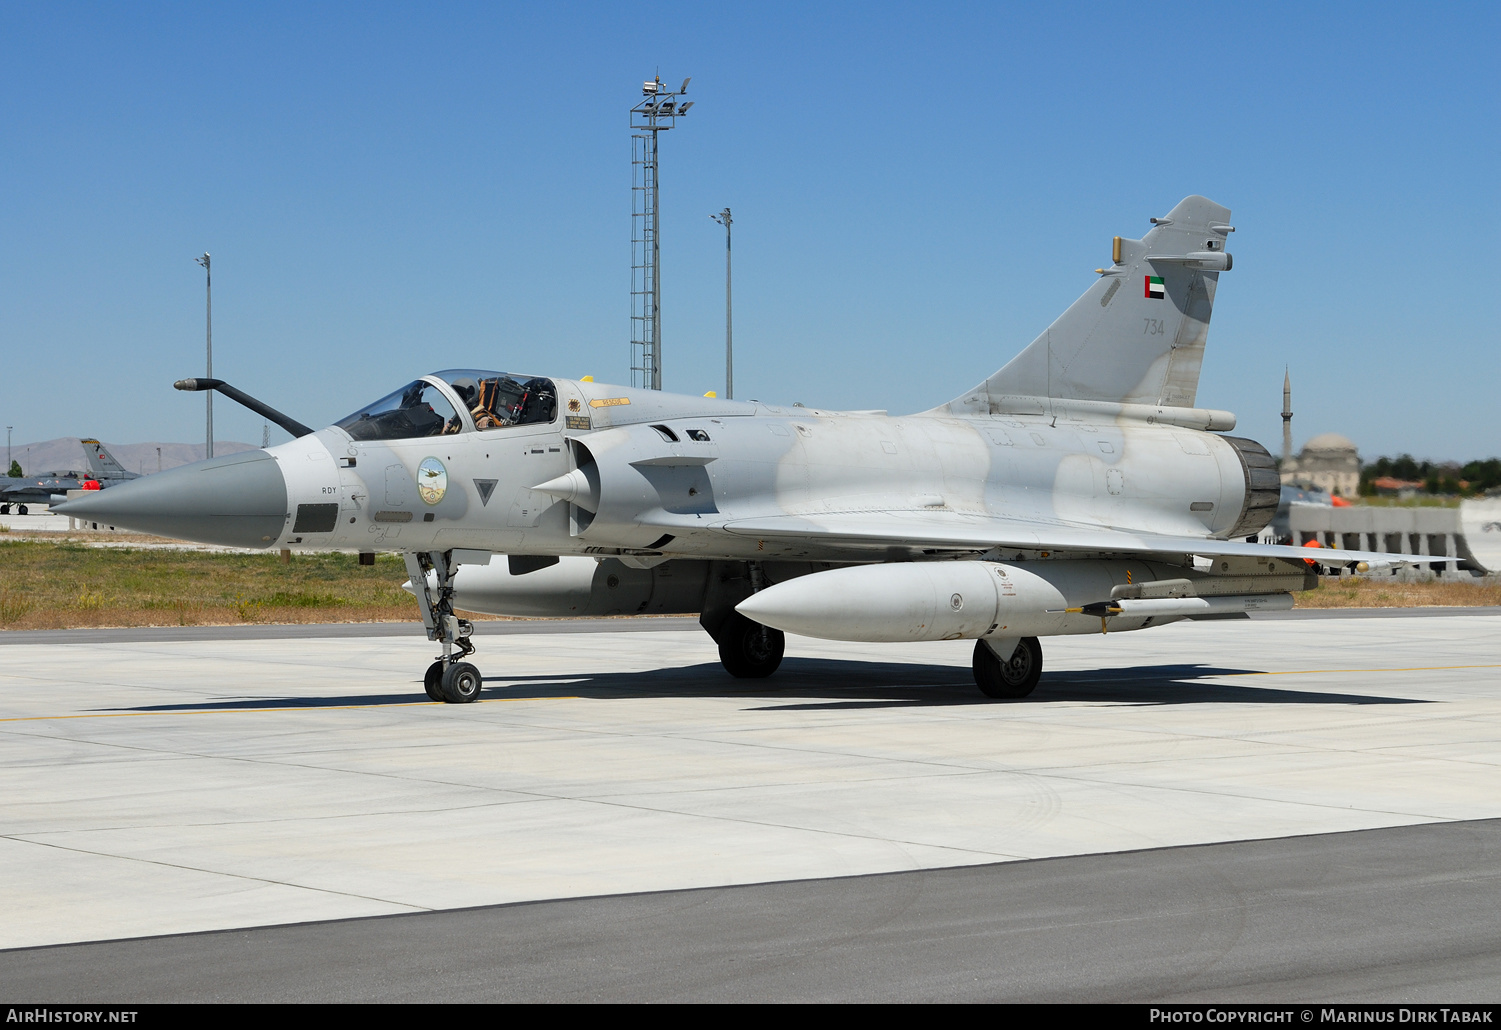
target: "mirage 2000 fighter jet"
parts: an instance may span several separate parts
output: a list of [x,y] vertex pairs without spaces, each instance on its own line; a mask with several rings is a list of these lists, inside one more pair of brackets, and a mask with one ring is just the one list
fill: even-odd
[[[461,369],[426,375],[316,433],[218,380],[184,380],[179,389],[219,389],[294,432],[294,442],[181,467],[59,506],[58,511],[152,533],[245,547],[403,553],[428,636],[443,646],[425,679],[434,700],[472,702],[482,689],[464,611],[531,616],[696,613],[734,676],[765,677],[779,667],[786,633],[869,642],[974,639],[975,681],[991,698],[1025,697],[1039,680],[1042,636],[1145,629],[1186,618],[1229,617],[1292,607],[1292,593],[1317,583],[1305,549],[1254,544],[1280,500],[1276,464],[1260,443],[1229,435],[1234,415],[1197,406],[1197,386],[1218,279],[1231,268],[1229,210],[1195,195],[1175,207],[1140,240],[1115,237],[1112,264],[1052,326],[990,378],[933,410],[899,417],[716,400],[541,376]],[[1319,554],[1325,563],[1390,565],[1444,559],[1339,550]]]

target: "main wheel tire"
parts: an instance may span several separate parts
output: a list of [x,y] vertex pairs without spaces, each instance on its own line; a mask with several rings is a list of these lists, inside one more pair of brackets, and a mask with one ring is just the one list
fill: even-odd
[[0,515],[8,515],[10,512],[10,505],[7,503],[3,504],[0,504]]
[[740,678],[764,678],[775,672],[779,666],[785,652],[785,636],[782,631],[763,626],[736,612],[730,615],[720,629],[717,639],[722,664],[731,675]]
[[1010,658],[1001,660],[985,641],[977,640],[973,660],[973,672],[980,691],[988,697],[998,699],[1015,699],[1028,696],[1037,685],[1042,670],[1043,660],[1040,643],[1034,636],[1021,639]]
[[20,515],[26,515],[29,513],[28,506],[24,504],[18,505],[17,512]]
[[469,703],[475,701],[480,695],[483,680],[479,670],[472,664],[461,662],[451,664],[443,671],[441,679],[441,690],[444,700],[450,703]]
[[427,668],[424,678],[424,686],[427,697],[436,702],[446,702],[442,689],[442,678],[446,665],[442,660],[438,660]]

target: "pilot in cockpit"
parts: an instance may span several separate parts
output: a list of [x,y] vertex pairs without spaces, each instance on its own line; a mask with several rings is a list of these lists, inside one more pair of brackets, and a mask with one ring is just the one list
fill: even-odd
[[464,377],[453,380],[449,383],[458,396],[464,408],[469,410],[475,422],[477,427],[484,428],[480,423],[481,412],[477,408],[478,395],[479,391],[476,382],[471,378]]
[[498,379],[486,378],[477,383],[473,378],[464,377],[452,381],[451,385],[469,411],[477,429],[484,430],[511,424],[513,420],[496,411],[498,390]]
[[512,424],[514,420],[499,402],[499,378],[486,378],[480,382],[475,406],[471,409],[477,429],[487,429]]

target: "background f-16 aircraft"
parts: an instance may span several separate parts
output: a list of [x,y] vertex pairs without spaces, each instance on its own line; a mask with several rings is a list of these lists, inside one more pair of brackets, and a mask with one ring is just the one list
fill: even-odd
[[[782,660],[784,631],[862,642],[976,639],[973,666],[979,688],[990,697],[1025,697],[1039,680],[1042,636],[1145,629],[1185,618],[1228,617],[1292,606],[1292,593],[1317,583],[1304,549],[1253,543],[1279,505],[1279,479],[1272,456],[1255,441],[1232,436],[1233,414],[1197,406],[1197,386],[1218,279],[1231,268],[1229,210],[1197,195],[1179,203],[1140,240],[1115,237],[1111,265],[1055,323],[993,376],[933,410],[900,417],[689,397],[574,380],[476,370],[450,370],[422,377],[317,432],[216,380],[183,380],[180,389],[219,389],[293,432],[293,442],[185,466],[62,505],[60,511],[152,533],[247,547],[401,552],[428,634],[444,651],[426,672],[432,698],[471,702],[482,689],[467,623],[455,611],[544,616],[696,612],[734,676],[768,676]],[[1347,550],[1317,560],[1391,565],[1428,559]]]
[[69,490],[84,489],[88,483],[96,483],[100,489],[125,481],[139,478],[139,474],[126,470],[97,439],[80,440],[90,471],[86,473],[74,470],[49,472],[38,476],[0,478],[0,514],[9,514],[13,505],[18,514],[28,514],[30,505],[51,503],[53,496],[65,496]]

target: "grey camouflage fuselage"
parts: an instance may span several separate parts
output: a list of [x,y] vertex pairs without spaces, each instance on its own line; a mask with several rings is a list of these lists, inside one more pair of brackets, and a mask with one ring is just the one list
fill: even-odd
[[[1189,196],[1139,240],[1115,238],[1111,263],[1055,323],[989,379],[933,410],[897,417],[701,398],[563,379],[528,379],[462,370],[428,376],[330,427],[279,446],[206,462],[115,488],[108,498],[75,502],[81,516],[108,508],[112,524],[249,547],[405,552],[431,635],[448,640],[426,596],[431,589],[474,610],[528,614],[698,610],[711,634],[735,608],[767,626],[870,640],[978,636],[1012,647],[1026,635],[1154,625],[1177,618],[1242,614],[1309,585],[1307,551],[1253,542],[1275,512],[1280,489],[1274,460],[1258,443],[1230,436],[1234,415],[1197,406],[1198,381],[1220,272],[1230,270],[1228,208]],[[1340,551],[1340,563],[1426,561],[1412,556]],[[515,401],[495,426],[490,405],[501,393]],[[485,565],[494,553],[509,555],[505,569]],[[915,572],[891,569],[892,562],[932,566]]]
[[[1050,540],[1047,528],[1122,530],[1177,537],[1241,538],[1255,533],[1275,509],[1277,484],[1270,456],[1257,445],[1208,431],[1234,428],[1232,414],[1193,407],[1219,271],[1195,266],[1225,263],[1229,210],[1194,196],[1179,204],[1140,241],[1120,240],[1120,257],[1054,325],[990,379],[938,409],[904,417],[777,407],[557,380],[559,416],[552,426],[513,427],[425,439],[361,444],[335,428],[275,449],[298,503],[340,501],[339,523],[326,534],[295,533],[293,519],[264,546],[393,549],[484,547],[509,554],[664,554],[727,559],[797,558],[856,560],[992,547],[1065,550],[1072,540]],[[450,471],[448,490],[465,496],[430,509],[416,503],[415,470],[424,457],[438,457]],[[596,481],[597,504],[588,510],[532,488],[578,468]],[[996,534],[995,520],[1016,524]]]

